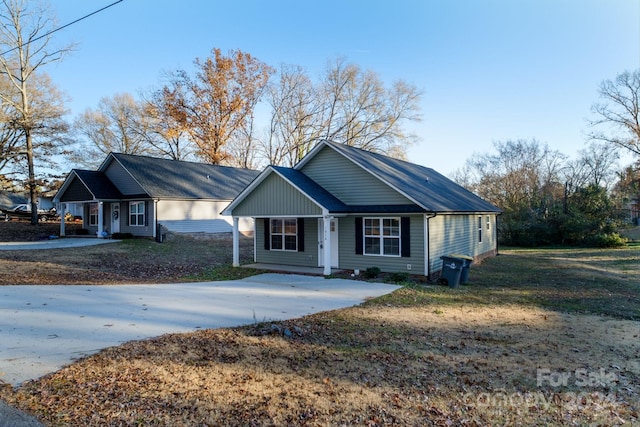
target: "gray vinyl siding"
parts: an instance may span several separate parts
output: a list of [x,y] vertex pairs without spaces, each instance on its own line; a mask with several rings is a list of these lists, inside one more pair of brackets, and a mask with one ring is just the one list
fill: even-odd
[[86,201],[91,200],[95,197],[88,191],[85,185],[78,179],[74,178],[62,196],[60,200],[61,202],[82,201]]
[[124,195],[139,195],[145,193],[144,189],[136,182],[133,178],[116,160],[110,162],[110,163],[104,172],[109,179],[118,189]]
[[233,216],[273,217],[280,216],[317,216],[322,214],[322,209],[282,178],[275,173],[272,173],[237,206],[233,210]]
[[155,219],[153,215],[154,213],[154,202],[151,200],[134,200],[130,202],[145,201],[145,225],[139,226],[133,226],[129,225],[129,201],[121,202],[121,211],[123,218],[120,224],[120,233],[130,233],[135,236],[142,236],[151,237],[154,235]]
[[[464,215],[439,215],[429,220],[429,235],[430,269],[432,273],[442,269],[442,261],[440,257],[444,255],[461,254],[475,257],[496,249],[497,245],[495,229],[495,214],[488,215],[490,219],[490,229],[486,228],[486,214],[466,214]],[[482,242],[479,242],[478,223],[478,217],[482,217],[483,230],[482,237]]]
[[303,252],[264,250],[264,218],[256,218],[255,223],[256,230],[255,234],[256,262],[260,263],[279,264],[310,267],[318,267],[318,221],[314,218],[306,218],[304,222],[305,223],[304,232],[305,247]]
[[[340,262],[339,267],[346,269],[359,269],[363,272],[366,268],[373,267],[378,267],[384,272],[405,272],[409,274],[424,275],[424,215],[414,215],[410,217],[410,236],[411,240],[410,249],[410,257],[394,257],[363,255],[356,254],[355,243],[355,216],[350,216],[339,219],[339,227],[340,243],[339,248]],[[374,216],[362,216],[365,218]],[[411,265],[410,271],[407,265]]]
[[363,169],[330,148],[325,147],[309,162],[300,170],[347,205],[380,205],[413,204],[411,201]]

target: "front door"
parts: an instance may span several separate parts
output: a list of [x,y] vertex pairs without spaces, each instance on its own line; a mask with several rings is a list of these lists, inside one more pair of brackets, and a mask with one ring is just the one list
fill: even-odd
[[[330,223],[331,257],[331,267],[339,267],[339,247],[338,224],[338,220],[334,218]],[[321,217],[318,221],[318,267],[324,267],[324,252],[323,248],[324,232],[324,225],[323,220]]]
[[120,232],[120,203],[112,203],[111,206],[111,225],[110,230],[111,234],[118,233]]

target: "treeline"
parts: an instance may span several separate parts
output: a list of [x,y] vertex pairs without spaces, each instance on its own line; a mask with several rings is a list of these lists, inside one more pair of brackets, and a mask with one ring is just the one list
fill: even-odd
[[619,156],[608,144],[593,142],[574,160],[536,140],[511,140],[494,143],[494,152],[475,155],[467,161],[464,167],[456,173],[455,179],[482,197],[503,209],[499,222],[498,231],[501,244],[520,246],[536,246],[556,244],[608,247],[621,245],[625,242],[616,231],[621,227],[629,224],[632,219],[627,205],[640,194],[640,163],[620,171],[615,167]]
[[76,118],[73,129],[82,143],[76,149],[76,162],[97,163],[110,151],[165,157],[180,160],[192,160],[250,168],[259,168],[267,164],[294,165],[321,139],[335,140],[349,145],[402,158],[416,137],[405,130],[408,122],[420,120],[420,91],[414,86],[402,81],[387,86],[376,73],[340,59],[329,62],[323,73],[315,80],[300,66],[282,65],[278,70],[239,50],[233,50],[226,55],[214,48],[210,57],[195,60],[192,73],[182,69],[166,72],[163,83],[154,89],[145,90],[137,96],[125,93],[103,98],[96,109],[88,109]]

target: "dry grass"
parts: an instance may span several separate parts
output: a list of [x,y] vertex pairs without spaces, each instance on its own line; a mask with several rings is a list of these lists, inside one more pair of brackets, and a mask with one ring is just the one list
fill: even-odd
[[[8,386],[0,390],[0,397],[37,417],[50,426],[80,426],[159,425],[166,426],[277,425],[636,425],[640,424],[640,323],[636,314],[640,312],[640,247],[621,250],[504,250],[502,255],[472,268],[472,285],[456,288],[408,285],[392,294],[355,307],[273,324],[260,323],[247,327],[173,334],[110,348],[14,390]],[[627,308],[619,309],[622,300]]]

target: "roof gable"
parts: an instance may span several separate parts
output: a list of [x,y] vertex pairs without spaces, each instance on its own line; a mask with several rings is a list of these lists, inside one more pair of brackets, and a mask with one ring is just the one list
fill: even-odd
[[342,144],[322,140],[295,168],[300,169],[310,162],[325,147],[329,147],[355,164],[378,178],[427,211],[432,212],[500,212],[500,209],[447,178],[433,169]]
[[54,197],[54,201],[68,202],[94,200],[102,199],[103,200],[117,200],[123,197],[119,190],[113,184],[103,172],[99,171],[91,171],[87,170],[73,169],[67,177],[63,185]]

